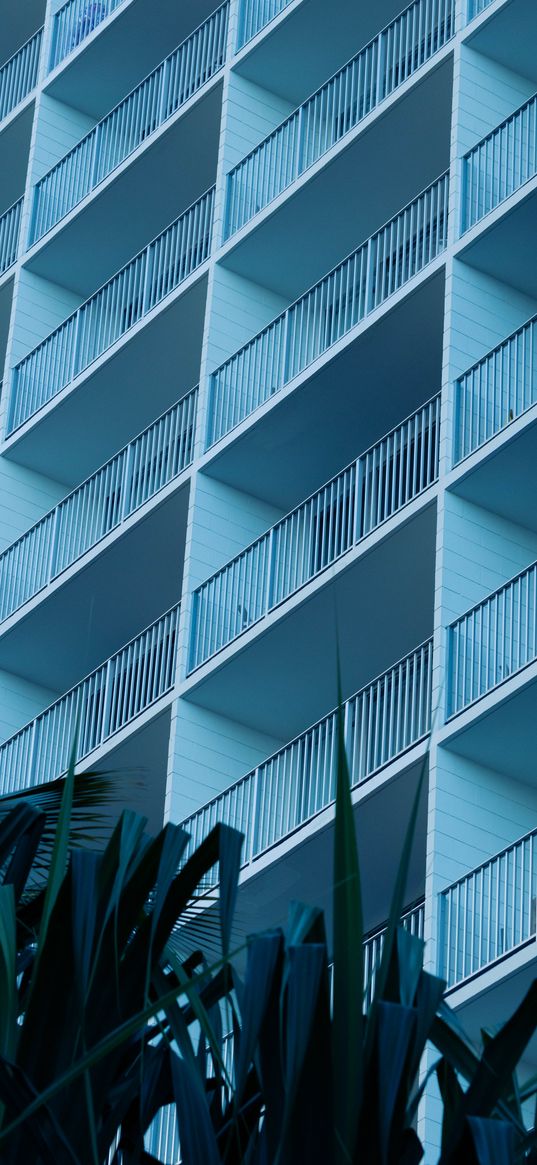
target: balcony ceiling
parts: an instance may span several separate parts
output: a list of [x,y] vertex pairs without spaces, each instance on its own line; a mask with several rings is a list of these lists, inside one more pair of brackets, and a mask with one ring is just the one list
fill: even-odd
[[531,664],[515,677],[498,688],[494,699],[486,697],[476,705],[476,715],[465,728],[459,728],[456,717],[450,727],[454,735],[447,737],[445,747],[479,764],[519,781],[537,786],[537,664]]
[[0,215],[24,194],[33,120],[34,104],[32,103],[2,131],[0,138]]

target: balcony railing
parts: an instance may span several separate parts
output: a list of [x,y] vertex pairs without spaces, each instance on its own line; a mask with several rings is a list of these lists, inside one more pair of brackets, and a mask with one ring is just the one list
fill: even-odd
[[228,174],[226,236],[230,236],[285,189],[440,49],[454,34],[455,0],[416,0],[411,5],[312,96]]
[[227,1],[113,110],[102,120],[35,185],[30,243],[34,243],[42,237],[90,192],[95,188],[151,134],[169,118],[223,66],[225,58],[228,5]]
[[7,432],[11,433],[55,396],[172,292],[208,258],[210,252],[215,188],[212,188],[84,303],[13,369],[10,405]]
[[468,8],[467,19],[469,21],[482,13],[494,0],[468,0]]
[[49,69],[51,70],[80,44],[102,21],[122,4],[124,0],[69,0],[56,13],[53,19],[52,43]]
[[447,714],[454,715],[537,658],[537,562],[508,582],[452,624],[449,629],[450,671],[450,697]]
[[210,397],[208,447],[215,443],[289,382],[444,251],[447,241],[448,207],[448,174],[440,178],[331,272],[224,363],[210,376]]
[[237,41],[237,51],[287,7],[291,0],[241,0],[239,16],[239,27]]
[[18,255],[23,198],[19,198],[0,218],[0,275],[4,274],[15,262]]
[[0,121],[4,119],[18,104],[22,102],[35,87],[37,82],[43,29],[41,28],[0,68]]
[[454,463],[459,462],[499,432],[537,402],[537,315],[500,344],[477,363],[458,380],[456,387],[456,418]]
[[517,190],[537,173],[537,95],[530,99],[463,157],[463,231],[467,230],[480,220]]
[[[375,985],[376,973],[380,963],[386,931],[386,926],[364,941],[364,963],[365,1005],[366,1011],[371,1006]],[[409,933],[423,940],[424,928],[424,902],[421,901],[401,916],[401,924]]]
[[335,478],[279,522],[195,591],[192,628],[191,670],[196,668],[352,548],[373,530],[430,486],[438,474],[440,399],[435,397],[360,457]]
[[77,763],[83,759],[170,690],[174,683],[175,653],[180,605],[167,613],[16,734],[0,745],[0,794],[5,794],[55,779],[67,771],[77,721],[79,717]]
[[182,472],[192,462],[198,389],[195,388],[61,502],[0,555],[0,623],[37,594],[111,531],[118,528],[139,508]]
[[[189,848],[195,848],[218,821],[243,831],[245,837],[242,858],[245,866],[332,804],[335,798],[337,759],[338,713],[334,711],[288,745],[201,808],[182,824],[191,836]],[[430,726],[432,643],[430,639],[347,701],[344,706],[344,735],[352,786],[356,787],[429,734]]]
[[536,937],[537,869],[537,831],[533,831],[489,860],[449,887],[441,894],[440,925],[440,947],[441,973],[450,988]]

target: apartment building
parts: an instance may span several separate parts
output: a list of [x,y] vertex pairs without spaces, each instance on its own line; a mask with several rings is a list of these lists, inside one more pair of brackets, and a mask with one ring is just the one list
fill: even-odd
[[[130,805],[147,814],[151,827],[184,820],[196,841],[219,819],[246,833],[238,910],[244,929],[282,922],[292,897],[329,907],[333,834],[334,730],[339,646],[346,734],[366,898],[367,957],[374,966],[410,807],[423,765],[427,773],[409,877],[406,924],[425,937],[427,967],[447,977],[448,997],[472,1033],[507,1016],[535,973],[537,877],[537,424],[537,5],[531,0],[387,0],[227,0],[217,8],[212,0],[2,0],[0,98],[0,790],[36,784],[65,772],[77,709],[81,715],[79,769],[113,770]],[[438,1140],[438,1104],[431,1092],[419,1122],[432,1160]],[[172,1125],[154,1130],[164,1160],[172,1158]]]

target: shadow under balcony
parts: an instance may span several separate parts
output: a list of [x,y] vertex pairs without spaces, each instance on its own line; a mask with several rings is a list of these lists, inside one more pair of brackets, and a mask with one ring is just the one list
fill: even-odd
[[[171,405],[198,380],[205,311],[208,257],[210,253],[214,190],[210,190],[16,365],[11,372],[4,454],[72,486],[87,476]],[[178,360],[177,334],[184,338]],[[83,434],[83,439],[73,440],[73,434]]]
[[188,507],[189,466],[192,461],[197,390],[192,392],[57,506],[0,555],[0,667],[63,691],[77,680],[81,666],[91,667],[180,597]]
[[339,108],[327,115],[325,106],[330,104],[330,94],[319,93],[319,112],[310,111],[311,127],[304,125],[299,134],[300,111],[281,126],[227,176],[227,223],[229,235],[219,259],[229,269],[292,300],[372,233],[449,167],[452,70],[450,45],[439,53],[439,63],[426,65],[402,84],[354,127],[346,126],[348,91],[343,80]]

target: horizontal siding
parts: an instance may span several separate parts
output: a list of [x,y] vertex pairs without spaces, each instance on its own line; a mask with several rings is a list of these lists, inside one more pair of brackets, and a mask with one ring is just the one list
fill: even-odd
[[224,171],[228,172],[236,165],[257,145],[275,129],[293,110],[293,105],[281,97],[257,85],[236,73],[231,72],[229,80],[226,104],[224,111],[226,128],[225,149],[223,159]]
[[16,312],[14,318],[11,357],[11,362],[14,366],[68,317],[82,303],[82,298],[71,291],[29,271],[21,269]]
[[31,181],[35,183],[76,145],[96,123],[95,119],[59,101],[44,93],[41,98],[37,131],[32,164]]
[[516,74],[463,44],[460,59],[460,93],[457,117],[457,133],[459,153],[463,154],[500,123],[530,96],[535,92],[536,86],[534,81]]
[[0,670],[0,743],[3,742],[55,701],[59,693],[39,686],[3,670]]
[[172,732],[170,756],[170,776],[166,812],[167,819],[180,822],[216,795],[248,772],[284,743],[183,700],[177,700],[172,716]]
[[207,347],[207,365],[209,372],[215,369],[260,331],[288,306],[288,301],[266,288],[222,267],[216,267],[213,280],[210,329]]
[[195,495],[191,509],[190,526],[187,538],[188,572],[191,593],[202,582],[268,529],[282,516],[281,511],[262,501],[206,476],[199,474],[196,482]]

